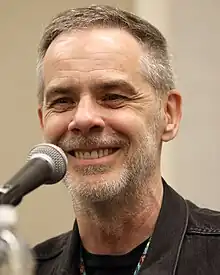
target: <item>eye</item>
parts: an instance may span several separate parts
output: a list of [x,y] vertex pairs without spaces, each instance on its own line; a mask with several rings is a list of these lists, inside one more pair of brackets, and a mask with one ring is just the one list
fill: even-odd
[[103,97],[103,101],[113,101],[122,100],[126,100],[126,97],[122,95],[118,94],[107,94]]
[[112,93],[108,93],[103,96],[101,100],[103,105],[107,107],[115,109],[123,107],[125,103],[128,99],[126,96],[120,94]]
[[59,111],[64,111],[75,106],[75,103],[72,98],[68,97],[63,97],[55,99],[50,103],[49,104],[49,108],[52,108]]
[[70,99],[68,98],[59,98],[55,100],[54,100],[52,104],[65,104],[70,102]]

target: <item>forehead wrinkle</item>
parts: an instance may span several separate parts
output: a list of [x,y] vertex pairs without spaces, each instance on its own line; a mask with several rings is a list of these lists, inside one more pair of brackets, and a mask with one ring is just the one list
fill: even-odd
[[[88,55],[88,57],[86,53],[85,52],[82,56],[77,53],[77,55],[74,50],[73,54],[68,51],[63,52],[59,51],[58,53],[53,53],[52,55],[57,57],[59,61],[61,58],[63,61],[67,61],[73,59],[88,60],[86,59],[100,59],[96,57],[97,55],[101,55],[103,57],[103,55],[107,56],[114,55],[124,56],[127,58],[131,57],[130,56],[123,52],[117,51],[112,52],[112,51],[95,52],[93,51],[89,52]],[[46,56],[45,54],[45,56],[46,60],[49,55],[49,58],[51,54],[48,49]],[[65,57],[65,55],[70,55],[71,53],[71,57]],[[99,60],[103,60],[103,58],[100,58],[101,59]]]
[[[104,81],[113,80],[119,78],[126,80],[129,78],[128,75],[121,71],[114,68],[109,68],[111,69],[98,69],[88,70],[88,69],[82,72],[81,70],[63,70],[65,69],[58,70],[56,74],[53,74],[53,77],[49,80],[47,85],[54,82],[60,82],[59,79],[65,79],[70,82],[85,82],[85,80],[92,81]],[[103,71],[105,72],[103,75]]]
[[[75,68],[80,67],[81,71],[81,68],[92,67],[95,69],[98,69],[95,67],[99,66],[103,69],[110,68],[110,66],[116,66],[122,69],[128,68],[126,63],[130,61],[128,56],[124,56],[124,55],[120,53],[116,54],[120,56],[120,58],[115,57],[115,54],[111,53],[105,58],[99,58],[91,56],[88,58],[82,57],[84,58],[76,57],[72,56],[68,58],[65,58],[53,59],[53,62],[45,60],[44,64],[44,68],[51,67],[51,66],[56,69],[57,68],[61,67],[61,66],[65,68],[66,66],[69,70],[75,70]],[[63,71],[66,69],[58,69]],[[85,62],[87,63],[85,67]],[[89,61],[89,64],[86,62]]]
[[[90,72],[89,71],[87,75],[86,73],[86,78],[84,77],[82,78],[74,76],[73,76],[72,72],[70,75],[62,75],[56,76],[52,79],[50,81],[48,84],[46,89],[53,86],[64,86],[78,85],[82,83],[86,85],[86,84],[91,85],[99,83],[97,82],[103,83],[115,81],[119,80],[126,81],[131,83],[131,81],[129,81],[128,75],[120,72],[122,71],[118,71],[115,69],[111,69],[113,70],[107,70],[112,74],[107,75],[105,70],[105,74],[101,74],[92,76],[92,74],[96,72],[97,71],[104,71],[102,70],[98,70]],[[81,73],[81,71],[74,71],[77,72]]]
[[[99,77],[103,74],[121,74],[126,72],[126,70],[128,74],[128,67],[125,62],[121,59],[121,61],[116,65],[114,61],[108,60],[95,59],[93,64],[85,64],[82,60],[76,59],[75,60],[71,59],[67,59],[66,63],[61,60],[57,60],[53,63],[48,66],[46,64],[43,74],[44,74],[45,86],[47,86],[52,79],[57,78],[64,78],[64,77],[68,78],[70,77],[74,79],[78,79],[82,81],[82,79],[89,79],[93,77]],[[87,76],[84,75],[86,72]],[[97,74],[95,76],[92,74]]]
[[[65,59],[68,60],[66,63],[61,60],[57,60],[53,63],[45,65],[44,72],[45,83],[50,82],[55,78],[68,78],[70,77],[74,79],[93,78],[91,77],[99,78],[103,75],[110,74],[106,77],[118,77],[122,74],[129,74],[129,70],[133,70],[134,72],[134,68],[126,66],[127,64],[121,60],[117,65],[111,60],[93,59],[95,60],[94,65],[90,63],[88,66],[82,60],[76,59],[75,60],[71,59]],[[88,74],[85,77],[84,73]],[[138,68],[135,70],[138,71]],[[112,76],[109,75],[112,74]],[[125,76],[122,77],[125,78]]]

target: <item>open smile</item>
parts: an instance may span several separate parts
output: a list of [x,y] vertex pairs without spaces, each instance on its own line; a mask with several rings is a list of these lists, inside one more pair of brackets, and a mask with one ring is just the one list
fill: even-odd
[[110,165],[115,163],[116,161],[116,156],[120,150],[120,148],[94,148],[90,149],[78,149],[70,151],[68,153],[72,158],[72,163],[74,166],[101,165]]
[[73,156],[78,159],[95,159],[102,158],[113,154],[120,148],[104,148],[102,149],[83,150],[74,150],[69,152],[69,154]]
[[70,156],[71,155],[78,159],[95,159],[105,157],[110,155],[114,153],[119,149],[117,148],[106,148],[104,149],[95,149],[86,151],[82,150],[75,150],[70,152]]

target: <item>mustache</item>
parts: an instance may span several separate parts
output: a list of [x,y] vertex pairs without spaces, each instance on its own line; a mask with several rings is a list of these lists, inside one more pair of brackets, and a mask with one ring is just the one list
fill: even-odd
[[129,143],[128,141],[123,139],[119,137],[107,136],[87,136],[89,137],[81,136],[73,136],[69,137],[64,137],[59,140],[57,144],[57,145],[65,151],[69,151],[75,149],[75,148],[90,147],[94,146],[95,147],[121,147],[127,146]]

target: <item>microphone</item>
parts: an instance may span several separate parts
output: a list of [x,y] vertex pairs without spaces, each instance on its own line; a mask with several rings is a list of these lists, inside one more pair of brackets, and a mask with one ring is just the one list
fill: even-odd
[[67,168],[67,158],[65,154],[61,148],[52,144],[48,143],[43,143],[33,147],[28,155],[27,162],[2,188],[2,193],[0,197],[0,204],[9,204],[15,206],[19,204],[24,196],[34,190],[40,186],[44,184],[54,184],[58,182],[65,176]]

